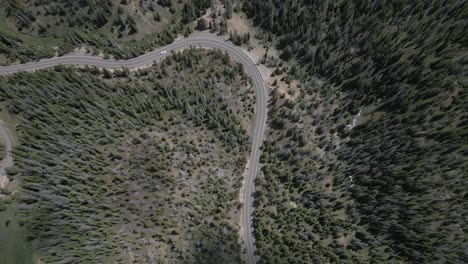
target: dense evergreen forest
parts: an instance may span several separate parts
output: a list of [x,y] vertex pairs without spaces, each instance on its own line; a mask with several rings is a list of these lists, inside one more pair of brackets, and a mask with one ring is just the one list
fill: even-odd
[[0,0],[0,55],[4,56],[0,63],[10,63],[18,60],[22,62],[52,56],[56,53],[60,55],[65,54],[78,47],[85,46],[95,53],[103,52],[120,59],[134,57],[156,47],[166,45],[172,42],[178,34],[187,34],[192,31],[192,27],[189,23],[196,20],[213,4],[213,0],[86,0],[79,1],[69,0],[35,0],[31,1],[19,0]]
[[[463,0],[354,0],[253,0],[223,1],[225,11],[212,14],[211,22],[198,18],[217,1],[207,0],[50,0],[46,1],[0,0],[0,64],[37,59],[65,53],[81,46],[119,58],[128,58],[173,41],[177,34],[189,34],[194,26],[226,33],[226,22],[239,8],[253,23],[263,43],[272,44],[279,52],[279,59],[267,65],[275,67],[270,95],[268,129],[261,157],[262,169],[256,180],[254,231],[257,249],[263,263],[468,263],[468,201],[467,122],[468,2]],[[241,66],[230,61],[225,53],[189,50],[168,58],[155,66],[132,73],[125,68],[114,72],[92,68],[73,69],[65,67],[0,78],[0,97],[18,123],[19,144],[14,151],[15,167],[8,170],[10,179],[21,179],[21,190],[0,203],[0,209],[15,209],[33,247],[44,262],[117,262],[237,263],[241,261],[236,224],[240,206],[237,196],[249,146],[246,131],[253,112],[253,94],[249,91],[250,83]],[[230,39],[237,45],[249,44],[251,35],[233,31]],[[297,88],[280,89],[279,82],[289,84],[294,81]]]
[[247,130],[252,119],[254,97],[250,81],[240,64],[232,62],[227,54],[220,51],[205,51],[190,49],[168,57],[158,64],[132,73],[125,69],[113,72],[90,68],[77,69],[62,67],[0,78],[0,95],[8,110],[18,121],[17,129],[19,145],[14,148],[15,169],[9,171],[9,178],[20,180],[21,190],[9,197],[11,206],[17,206],[16,217],[26,229],[28,238],[43,263],[240,263],[240,250],[238,232],[239,205],[238,196],[249,148]]
[[468,82],[466,76],[468,37],[466,33],[468,2],[461,0],[433,1],[420,0],[412,1],[365,1],[245,0],[243,4],[243,11],[280,51],[280,58],[289,62],[278,69],[286,73],[285,82],[297,79],[300,83],[295,100],[276,89],[272,92],[269,111],[269,130],[262,157],[263,167],[256,184],[255,235],[259,254],[263,263],[466,263],[468,259],[467,227],[468,207],[466,187],[468,168],[466,147],[468,123],[466,89]]

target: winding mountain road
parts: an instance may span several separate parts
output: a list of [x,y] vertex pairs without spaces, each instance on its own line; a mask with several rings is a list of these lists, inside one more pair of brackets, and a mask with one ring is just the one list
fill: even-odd
[[[248,172],[245,181],[243,198],[244,202],[242,217],[243,232],[242,236],[246,249],[246,262],[249,264],[256,263],[259,257],[255,255],[255,249],[252,224],[254,181],[259,168],[260,149],[263,139],[266,126],[267,112],[267,93],[264,81],[259,70],[253,61],[244,53],[238,48],[223,38],[214,34],[204,32],[184,39],[178,40],[171,44],[135,58],[124,60],[105,59],[88,55],[69,55],[40,60],[40,61],[8,66],[0,66],[0,75],[5,75],[17,73],[23,71],[31,71],[61,65],[87,65],[113,69],[124,67],[131,69],[139,68],[152,65],[154,61],[157,61],[170,54],[170,51],[177,51],[191,47],[214,48],[226,51],[232,58],[242,64],[247,72],[251,77],[255,86],[256,96],[256,110],[252,141],[252,148],[248,165]],[[162,51],[167,51],[167,53],[161,54]]]

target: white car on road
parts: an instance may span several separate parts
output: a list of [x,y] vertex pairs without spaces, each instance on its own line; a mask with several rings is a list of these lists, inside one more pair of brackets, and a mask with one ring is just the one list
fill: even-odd
[[161,51],[160,54],[162,55],[167,53],[167,51],[165,50],[163,51]]

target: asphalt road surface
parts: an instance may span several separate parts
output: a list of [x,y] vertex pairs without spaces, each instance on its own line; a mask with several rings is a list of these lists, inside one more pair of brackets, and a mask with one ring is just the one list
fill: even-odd
[[[248,172],[244,188],[244,202],[242,223],[244,228],[243,238],[246,248],[246,262],[250,264],[258,262],[258,256],[255,255],[255,249],[252,224],[253,220],[253,207],[254,180],[259,168],[260,147],[262,143],[266,126],[267,112],[267,94],[265,85],[260,72],[255,64],[245,53],[223,38],[211,33],[201,33],[176,41],[171,44],[138,57],[127,60],[121,60],[105,59],[88,55],[69,55],[40,60],[40,61],[8,66],[0,66],[0,75],[13,74],[22,71],[29,71],[61,65],[87,65],[108,68],[120,68],[125,67],[133,69],[152,65],[154,61],[158,61],[164,57],[170,55],[171,51],[177,51],[191,47],[214,48],[224,50],[235,60],[241,63],[252,79],[255,87],[256,95],[256,111],[252,142],[252,148],[248,165]],[[164,51],[168,51],[163,54],[160,53]]]

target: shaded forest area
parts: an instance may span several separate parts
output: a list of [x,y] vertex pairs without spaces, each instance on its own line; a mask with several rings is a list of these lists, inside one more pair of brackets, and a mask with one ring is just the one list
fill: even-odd
[[466,33],[468,4],[461,0],[434,1],[330,1],[253,0],[243,2],[243,10],[254,23],[266,33],[280,51],[280,58],[290,63],[277,69],[290,75],[283,78],[286,82],[296,79],[300,81],[297,99],[289,99],[277,89],[272,92],[269,111],[269,130],[262,157],[263,167],[257,181],[255,220],[255,234],[258,251],[264,263],[466,263],[468,248],[466,220],[468,216],[468,203],[466,188],[468,173],[466,142],[468,125],[466,89],[468,82],[466,76],[468,37]]
[[85,46],[94,53],[102,52],[120,59],[134,57],[142,54],[147,51],[173,42],[177,35],[192,32],[192,26],[188,24],[205,13],[212,4],[212,0],[106,0],[102,1],[90,0],[77,1],[67,0],[32,1],[18,0],[2,0],[0,10],[0,54],[4,54],[3,63],[10,63],[18,60],[24,62],[51,56],[66,54],[78,47]]
[[26,229],[28,238],[43,262],[118,263],[128,262],[143,263],[239,263],[241,251],[238,234],[239,203],[238,196],[249,148],[246,124],[250,124],[253,113],[254,96],[250,80],[240,64],[232,62],[225,52],[190,49],[172,55],[152,67],[132,73],[125,69],[113,72],[90,68],[77,69],[62,67],[0,78],[0,94],[10,113],[18,119],[19,144],[14,150],[15,173],[10,173],[8,177],[20,179],[21,191],[9,197],[17,207],[16,217]]

